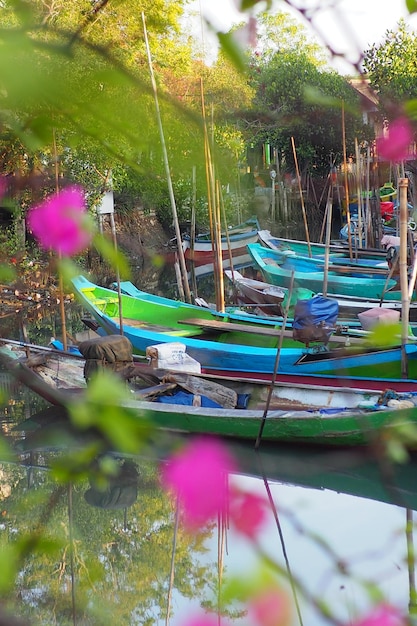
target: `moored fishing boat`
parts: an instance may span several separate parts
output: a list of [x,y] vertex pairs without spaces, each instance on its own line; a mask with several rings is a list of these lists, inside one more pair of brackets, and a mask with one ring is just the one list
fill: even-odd
[[[143,299],[122,295],[122,330],[118,300],[114,291],[95,285],[82,276],[73,279],[74,290],[79,300],[105,334],[125,334],[138,354],[145,354],[148,347],[157,344],[166,344],[174,341],[181,342],[190,356],[200,363],[204,373],[233,376],[251,380],[271,380],[276,367],[280,380],[287,382],[303,381],[307,384],[335,386],[348,386],[376,389],[388,387],[398,390],[417,390],[417,345],[410,344],[378,348],[364,344],[361,339],[349,338],[351,346],[345,346],[346,337],[331,337],[334,341],[339,341],[344,347],[330,350],[322,345],[314,349],[299,347],[300,343],[293,340],[291,331],[272,326],[262,319],[259,323],[237,323],[214,319],[209,309],[200,309],[200,317],[196,319],[187,306],[183,308],[179,302],[157,303],[149,297]],[[403,380],[401,365],[402,353],[406,354],[408,363],[408,380]],[[284,346],[277,361],[277,349],[282,335],[292,342],[292,347]]]
[[[222,256],[225,259],[231,255],[233,258],[246,253],[246,248],[247,244],[258,241],[258,231],[260,227],[257,217],[253,217],[248,220],[234,227],[230,228],[227,232],[222,234],[220,243]],[[210,233],[198,234],[193,241],[188,237],[183,239],[182,245],[183,247],[185,258],[199,265],[202,264],[212,263],[215,257],[214,246]]]
[[[305,241],[272,236],[269,230],[260,230],[258,233],[259,241],[266,247],[275,250],[283,251],[288,250],[304,256],[309,255],[309,249],[313,257],[323,257],[325,253],[326,247],[325,243],[310,242],[310,245]],[[387,267],[386,262],[386,249],[364,248],[354,248],[352,254],[354,262],[360,261],[362,263],[367,259],[381,264],[381,267]],[[329,246],[329,251],[332,257],[346,260],[350,258],[350,250],[345,240],[333,240]]]
[[[155,386],[149,389],[126,393],[126,399],[119,399],[114,405],[128,411],[132,418],[148,423],[157,428],[181,433],[206,434],[245,439],[256,440],[261,424],[264,420],[262,439],[266,441],[275,441],[329,445],[365,445],[370,443],[388,429],[411,422],[417,421],[417,409],[414,404],[415,398],[414,394],[408,394],[406,398],[401,398],[395,408],[380,404],[374,405],[371,410],[362,408],[349,409],[277,410],[235,408],[231,406],[221,407],[213,405],[193,406],[192,402],[177,400],[174,392],[177,384],[169,381],[171,396],[162,395],[155,391]],[[44,380],[22,361],[15,361],[12,367],[15,374],[22,382],[51,403],[65,407],[71,405],[76,412],[77,403],[84,402],[84,390],[71,389],[62,390]],[[167,383],[161,383],[161,394],[167,393]],[[148,401],[149,397],[162,399],[162,402]],[[108,342],[105,349],[109,349]]]
[[[317,293],[322,292],[324,283],[324,266],[319,267],[315,261],[303,256],[301,263],[296,263],[296,257],[284,254],[255,243],[248,245],[248,251],[257,267],[268,283],[288,288],[294,271],[294,284],[299,287],[308,288]],[[346,265],[342,271],[330,266],[327,275],[327,293],[344,295],[356,297],[369,297],[388,301],[393,300],[401,301],[401,293],[397,281],[390,277],[385,269],[382,275],[372,275],[367,272],[367,267],[356,268],[355,275],[351,274],[353,269]]]

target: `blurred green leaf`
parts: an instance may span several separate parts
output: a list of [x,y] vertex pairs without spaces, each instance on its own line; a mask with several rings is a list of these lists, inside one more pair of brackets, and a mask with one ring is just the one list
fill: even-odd
[[217,34],[220,45],[223,53],[233,64],[240,72],[245,73],[247,70],[247,58],[244,51],[241,47],[232,33],[226,33],[218,32]]
[[0,263],[0,281],[3,283],[8,284],[13,282],[16,278],[16,271],[12,266],[8,265],[2,263],[1,265]]
[[10,591],[14,586],[17,573],[18,563],[18,547],[12,543],[0,546],[0,591],[3,595]]
[[366,338],[366,342],[373,346],[379,347],[399,345],[400,341],[402,328],[400,323],[387,323],[389,322],[377,324]]
[[417,12],[417,0],[406,0],[406,7],[410,14]]
[[97,234],[94,238],[94,244],[96,248],[107,262],[113,267],[117,269],[122,279],[129,280],[131,275],[129,263],[125,255],[116,248],[113,242],[108,240],[104,235]]

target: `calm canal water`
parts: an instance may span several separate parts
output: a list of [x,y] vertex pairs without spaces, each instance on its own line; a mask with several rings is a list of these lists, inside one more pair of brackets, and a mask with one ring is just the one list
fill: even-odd
[[[15,585],[2,598],[4,606],[33,625],[100,625],[183,626],[194,610],[210,607],[216,611],[220,579],[224,587],[230,578],[259,579],[262,571],[260,548],[277,564],[283,575],[278,577],[292,608],[291,625],[325,626],[336,622],[348,626],[371,607],[377,595],[407,614],[413,585],[414,565],[407,528],[414,530],[414,513],[417,509],[417,455],[401,466],[381,466],[365,451],[312,449],[262,445],[257,453],[252,444],[227,443],[241,471],[229,477],[230,482],[268,500],[268,518],[258,546],[252,545],[229,526],[216,523],[191,537],[180,524],[176,526],[176,509],[160,487],[158,471],[172,444],[172,436],[161,435],[140,456],[127,459],[110,457],[121,469],[119,478],[103,492],[98,493],[91,474],[58,490],[51,470],[70,449],[58,449],[55,442],[36,438],[26,431],[26,439],[16,425],[47,407],[46,403],[19,386],[0,407],[1,430],[14,454],[12,460],[0,461],[0,553],[40,527],[50,543],[29,548],[19,567]],[[29,341],[46,344],[51,336],[60,334],[59,315],[51,310],[29,329]],[[237,626],[254,626],[239,604],[228,606],[228,622]],[[73,335],[83,328],[80,309],[72,307],[67,320],[67,331]],[[166,285],[176,293],[172,274],[158,279],[153,290],[167,295]],[[201,296],[209,298],[212,285],[209,278],[202,285]],[[19,338],[19,329],[11,326],[6,336]],[[330,619],[317,608],[320,602],[326,605]]]
[[[172,436],[162,435],[139,456],[116,460],[124,472],[104,493],[97,492],[90,476],[58,492],[50,470],[67,450],[60,450],[50,441],[35,438],[27,431],[25,440],[17,424],[48,405],[22,387],[15,389],[0,414],[3,433],[15,453],[14,460],[0,463],[0,543],[3,549],[41,526],[49,540],[58,541],[58,548],[42,547],[29,550],[18,569],[17,582],[4,599],[5,605],[32,624],[126,624],[182,626],[193,611],[207,606],[216,607],[219,572],[224,585],[233,575],[250,579],[261,575],[259,550],[232,529],[216,524],[192,537],[176,524],[175,509],[159,485],[158,471],[172,442]],[[324,602],[335,619],[346,625],[372,605],[371,590],[379,589],[383,598],[408,613],[412,567],[407,562],[406,522],[417,508],[417,457],[391,471],[378,466],[369,453],[352,450],[328,450],[261,444],[258,454],[252,444],[227,443],[241,470],[229,477],[230,482],[267,499],[270,512],[258,545],[279,565],[284,575],[279,578],[292,607],[292,625],[323,626],[330,623],[315,607],[313,602]],[[250,619],[239,612],[242,607],[234,605],[232,625],[252,626]]]

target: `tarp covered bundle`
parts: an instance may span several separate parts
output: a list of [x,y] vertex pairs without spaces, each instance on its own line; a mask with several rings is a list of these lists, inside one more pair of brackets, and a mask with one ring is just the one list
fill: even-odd
[[81,342],[78,347],[85,359],[84,376],[87,382],[97,370],[108,369],[116,372],[120,371],[133,362],[132,346],[129,340],[125,337],[121,335],[110,335],[108,336],[95,338]]
[[295,307],[293,326],[293,338],[307,345],[313,342],[322,342],[327,343],[335,327],[337,319],[339,307],[337,300],[318,295],[312,298],[304,300],[298,300]]

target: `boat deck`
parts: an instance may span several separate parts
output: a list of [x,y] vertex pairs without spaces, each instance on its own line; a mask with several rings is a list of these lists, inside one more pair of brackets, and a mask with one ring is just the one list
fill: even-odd
[[[279,328],[275,328],[242,324],[238,323],[206,320],[197,318],[187,318],[189,319],[179,320],[179,323],[197,327],[201,329],[215,333],[232,332],[238,332],[254,334],[266,336],[292,338],[293,334],[292,330],[283,330]],[[352,343],[363,344],[363,338],[332,335],[329,340],[330,342],[341,343],[341,344]]]

